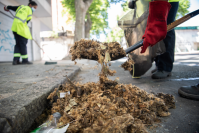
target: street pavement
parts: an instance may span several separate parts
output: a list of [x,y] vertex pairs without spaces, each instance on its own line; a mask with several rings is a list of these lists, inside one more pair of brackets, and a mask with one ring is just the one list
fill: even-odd
[[30,128],[34,121],[44,110],[48,104],[47,102],[47,98],[50,93],[61,84],[63,84],[66,80],[66,75],[71,79],[79,72],[80,68],[77,66],[75,66],[72,61],[71,64],[65,64],[65,63],[54,65],[44,65],[44,62],[34,62],[34,65],[18,65],[14,66],[10,63],[0,63],[0,133],[25,133]]
[[[22,132],[26,130],[37,116],[40,114],[45,107],[46,102],[46,98],[51,91],[60,84],[64,83],[66,79],[63,76],[67,75],[74,81],[82,83],[91,82],[97,82],[99,77],[98,77],[101,67],[97,62],[83,59],[85,60],[78,60],[76,66],[73,61],[68,60],[58,61],[58,65],[44,65],[45,61],[34,62],[34,65],[26,65],[12,66],[11,63],[0,63],[0,124],[0,128],[5,127],[9,129],[13,128]],[[175,96],[176,105],[176,109],[170,109],[171,115],[168,117],[161,118],[163,122],[157,124],[157,128],[149,129],[149,132],[154,133],[196,133],[199,129],[199,102],[182,98],[178,94],[178,89],[182,86],[190,86],[199,83],[199,53],[186,53],[182,54],[176,54],[175,57],[174,67],[172,72],[172,76],[165,79],[155,80],[151,78],[151,70],[155,68],[154,64],[148,72],[139,79],[133,79],[129,72],[124,70],[119,66],[128,59],[124,58],[112,62],[110,69],[117,71],[116,75],[108,78],[113,79],[119,77],[121,83],[128,84],[132,84],[150,93],[167,93]]]
[[[172,94],[175,98],[176,105],[176,109],[170,109],[171,115],[168,117],[162,117],[162,122],[159,124],[157,124],[157,128],[149,129],[149,132],[153,133],[157,132],[158,133],[198,133],[199,129],[199,101],[195,101],[183,98],[178,95],[178,89],[182,86],[190,86],[199,83],[199,53],[186,53],[182,54],[176,54],[175,57],[174,67],[172,72],[172,76],[165,79],[158,79],[160,80],[151,79],[151,72],[155,67],[154,63],[152,68],[144,75],[139,79],[133,79],[129,72],[124,70],[119,66],[126,61],[126,58],[121,59],[113,62],[110,68],[112,70],[116,70],[117,73],[113,77],[109,77],[110,79],[114,79],[118,76],[120,79],[120,83],[128,84],[132,84],[150,93],[165,93]],[[81,72],[75,77],[74,81],[83,83],[90,82],[98,82],[98,74],[100,71],[100,66],[96,67],[97,63],[94,61],[86,61],[85,59],[85,63],[78,62],[79,67],[81,67]]]

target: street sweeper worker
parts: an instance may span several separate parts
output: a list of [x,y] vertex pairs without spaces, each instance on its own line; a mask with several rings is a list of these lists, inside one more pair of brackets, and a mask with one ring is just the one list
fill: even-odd
[[[142,48],[141,53],[144,53],[149,46],[153,46],[160,41],[163,40],[164,43],[166,48],[166,52],[160,55],[156,56],[155,60],[156,68],[156,69],[152,71],[152,78],[155,79],[159,79],[166,78],[171,75],[171,72],[173,68],[174,57],[175,39],[175,31],[173,30],[167,32],[167,25],[175,21],[175,19],[177,12],[179,4],[179,0],[151,0],[151,2],[149,2],[149,15],[147,20],[147,24],[145,32],[142,38],[144,40]],[[129,1],[129,8],[131,8],[133,1]]]
[[[14,52],[13,65],[24,64],[32,64],[32,63],[28,61],[27,46],[28,39],[32,39],[32,38],[28,25],[27,25],[30,20],[32,19],[32,15],[33,13],[37,8],[37,3],[33,1],[31,1],[28,5],[28,6],[23,5],[19,6],[5,6],[4,9],[6,11],[12,10],[16,12],[12,26],[11,31],[12,29],[16,42],[16,44],[14,48]],[[22,59],[22,63],[20,63],[20,56]]]

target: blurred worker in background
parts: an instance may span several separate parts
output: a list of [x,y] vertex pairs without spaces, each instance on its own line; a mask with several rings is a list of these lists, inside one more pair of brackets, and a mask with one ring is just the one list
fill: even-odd
[[[6,11],[12,10],[17,12],[16,13],[12,26],[11,31],[12,29],[16,42],[16,44],[14,48],[14,54],[13,65],[24,64],[32,64],[32,63],[28,61],[27,49],[27,45],[28,39],[32,39],[32,38],[28,25],[27,25],[30,20],[32,19],[32,15],[33,13],[37,8],[37,3],[33,1],[31,1],[28,5],[28,6],[23,5],[19,6],[5,6],[4,9]],[[20,63],[20,56],[22,59],[22,63]]]

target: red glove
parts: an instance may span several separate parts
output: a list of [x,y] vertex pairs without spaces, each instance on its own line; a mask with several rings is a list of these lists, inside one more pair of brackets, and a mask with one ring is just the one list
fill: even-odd
[[167,33],[167,19],[169,11],[172,5],[165,1],[154,1],[149,3],[149,14],[147,22],[147,26],[145,32],[145,33],[142,38],[144,39],[142,48],[141,53],[144,53],[146,50],[148,46],[153,46],[158,42],[162,40],[166,37]]
[[7,10],[7,6],[4,6],[4,10],[8,12],[9,10],[8,8]]

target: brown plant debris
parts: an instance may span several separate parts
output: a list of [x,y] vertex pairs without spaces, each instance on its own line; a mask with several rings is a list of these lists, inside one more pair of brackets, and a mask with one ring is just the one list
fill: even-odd
[[[83,39],[78,42],[75,42],[75,44],[71,49],[72,57],[72,61],[78,58],[82,58],[82,55],[90,59],[94,57],[98,57],[98,62],[102,65],[101,71],[99,74],[99,79],[98,83],[90,82],[84,84],[78,83],[73,83],[67,77],[68,83],[57,88],[49,95],[48,99],[50,99],[53,105],[51,111],[52,114],[58,111],[62,115],[57,126],[60,127],[69,123],[71,123],[66,133],[146,133],[146,126],[152,125],[156,122],[160,122],[158,116],[161,117],[170,116],[169,108],[175,108],[174,98],[172,95],[160,93],[156,95],[147,93],[147,92],[131,84],[122,84],[118,82],[118,77],[114,80],[108,79],[108,76],[112,76],[117,72],[109,69],[109,63],[111,56],[118,56],[120,50],[124,55],[125,53],[124,51],[117,42],[109,43],[102,43],[90,40],[85,40]],[[134,62],[130,60],[123,65],[127,70],[130,70],[131,66]],[[61,92],[66,94],[64,98],[60,98],[59,95]],[[70,91],[70,94],[65,93]],[[51,120],[52,116],[49,117]]]
[[132,65],[134,64],[134,61],[130,59],[127,60],[129,61],[124,62],[121,66],[123,69],[124,67],[124,70],[132,71],[133,67],[132,69]]
[[166,107],[167,105],[170,110],[172,108],[175,109],[175,101],[174,96],[168,94],[158,93],[156,96],[163,99],[166,105]]
[[125,57],[126,55],[125,51],[123,49],[119,43],[118,42],[102,43],[97,41],[91,40],[80,39],[82,40],[75,42],[74,46],[71,47],[70,52],[72,56],[72,61],[76,60],[77,59],[85,58],[87,59],[98,60],[100,64],[101,63],[105,61],[103,60],[109,60],[109,56],[110,58],[114,58],[120,56]]
[[[158,116],[164,117],[165,116],[169,116],[170,114],[168,109],[175,107],[174,97],[168,94],[164,94],[160,93],[158,95],[150,94],[145,91],[140,89],[133,85],[121,84],[115,81],[110,80],[106,77],[109,75],[112,75],[116,72],[109,70],[108,66],[103,64],[98,83],[90,82],[85,84],[75,83],[75,84],[70,81],[61,88],[63,89],[57,89],[49,95],[48,99],[52,99],[57,94],[54,92],[66,92],[70,91],[70,95],[66,95],[65,98],[60,98],[55,101],[51,110],[52,114],[56,112],[60,112],[62,116],[59,122],[58,126],[61,126],[71,122],[71,123],[66,133],[92,133],[97,133],[101,132],[108,133],[143,133],[147,132],[144,126],[151,125],[156,122],[160,122]],[[79,90],[77,88],[81,88],[81,93],[77,93]]]

